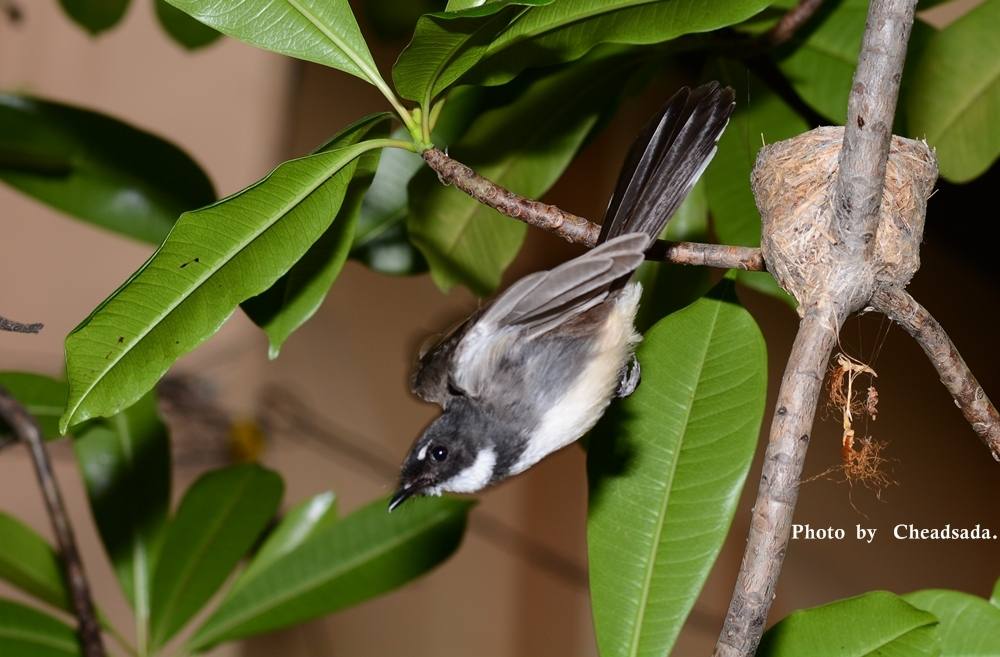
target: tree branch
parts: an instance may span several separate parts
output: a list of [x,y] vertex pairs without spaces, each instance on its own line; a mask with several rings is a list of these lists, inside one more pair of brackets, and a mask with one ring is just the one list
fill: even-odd
[[872,258],[896,101],[916,0],[872,0],[848,106],[848,122],[839,159],[839,173],[832,190],[833,209],[832,228],[839,244],[832,252],[836,274],[823,278],[824,286],[814,290],[812,298],[798,300],[803,317],[783,375],[772,425],[747,544],[725,623],[714,652],[717,657],[749,657],[755,653],[767,620],[787,546],[800,479],[827,362],[844,319],[870,301],[875,284]]
[[797,5],[785,13],[777,23],[760,37],[760,43],[770,48],[778,47],[791,40],[804,25],[809,22],[822,5],[824,0],[801,0]]
[[[526,198],[502,187],[480,175],[467,166],[451,158],[436,147],[422,152],[423,159],[438,175],[443,184],[451,184],[475,199],[501,213],[557,235],[571,243],[592,247],[596,245],[601,226],[584,218],[565,211],[555,206]],[[660,240],[647,252],[647,259],[668,261],[675,264],[698,265],[757,271],[766,270],[759,248],[684,242],[671,242]]]
[[884,287],[877,290],[872,300],[872,305],[902,327],[917,341],[939,373],[942,382],[969,423],[990,450],[994,459],[1000,462],[1000,414],[985,393],[943,328],[924,307],[905,291],[898,288]]
[[41,323],[33,323],[27,324],[11,320],[0,315],[0,331],[4,331],[22,333],[37,333],[45,326]]
[[834,190],[835,231],[850,255],[858,259],[871,255],[874,245],[896,105],[908,40],[914,17],[916,0],[871,0],[863,40],[849,98],[843,145],[839,157],[839,171]]
[[837,343],[839,324],[830,316],[812,307],[802,320],[786,365],[773,418],[757,496],[752,513],[750,533],[731,603],[714,654],[718,657],[746,657],[754,654],[765,626],[786,549],[811,430],[830,352]]
[[38,424],[22,405],[13,398],[6,389],[0,386],[0,415],[15,434],[29,449],[48,513],[51,521],[70,590],[72,604],[79,624],[78,632],[84,657],[105,657],[106,654],[90,591],[72,529]]

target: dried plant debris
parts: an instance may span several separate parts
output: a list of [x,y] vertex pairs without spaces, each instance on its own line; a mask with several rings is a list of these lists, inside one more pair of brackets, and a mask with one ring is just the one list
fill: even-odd
[[830,408],[840,415],[842,423],[842,460],[840,465],[830,469],[819,476],[824,477],[839,472],[848,483],[861,483],[878,494],[885,488],[895,483],[885,472],[889,461],[882,455],[887,443],[868,436],[857,437],[855,426],[865,419],[875,421],[878,411],[878,392],[874,382],[878,374],[868,365],[841,352],[836,356],[835,363],[831,366],[828,387]]

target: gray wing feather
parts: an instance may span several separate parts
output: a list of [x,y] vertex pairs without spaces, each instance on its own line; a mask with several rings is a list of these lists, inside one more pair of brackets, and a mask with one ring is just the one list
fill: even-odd
[[411,390],[423,399],[446,407],[455,394],[476,395],[493,376],[503,356],[523,341],[531,340],[560,326],[606,300],[613,284],[630,275],[643,261],[648,236],[640,233],[619,236],[551,270],[535,273],[521,279],[492,302],[443,338],[420,358],[411,378]]

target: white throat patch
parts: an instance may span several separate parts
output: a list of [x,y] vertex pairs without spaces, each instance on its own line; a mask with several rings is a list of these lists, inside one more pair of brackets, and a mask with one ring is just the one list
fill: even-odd
[[479,491],[487,485],[492,477],[497,458],[496,452],[491,448],[486,448],[479,452],[475,461],[471,465],[449,479],[434,487],[440,491],[445,491],[459,493],[470,493]]

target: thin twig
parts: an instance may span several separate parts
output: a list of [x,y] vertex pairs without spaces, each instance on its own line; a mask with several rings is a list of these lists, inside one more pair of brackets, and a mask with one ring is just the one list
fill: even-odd
[[0,331],[4,331],[22,333],[37,333],[45,326],[41,323],[32,323],[28,324],[15,321],[0,316]]
[[822,5],[824,0],[801,0],[798,4],[783,15],[775,25],[760,37],[760,42],[772,48],[782,45],[791,40],[804,25],[808,23]]
[[[424,160],[438,175],[443,184],[451,184],[480,202],[506,215],[557,235],[571,243],[592,247],[596,245],[601,226],[584,218],[563,210],[556,206],[529,199],[504,188],[480,175],[464,164],[453,159],[439,149],[431,148],[422,153]],[[646,259],[667,261],[676,264],[708,266],[756,271],[762,271],[766,268],[759,248],[684,242],[670,242],[660,240],[650,248]]]
[[994,459],[1000,462],[1000,415],[961,356],[946,332],[927,310],[905,291],[899,288],[885,287],[877,290],[872,300],[872,305],[901,326],[917,341],[939,373],[942,382],[969,423],[990,450]]
[[748,541],[725,623],[714,652],[717,657],[747,657],[754,654],[765,626],[786,549],[803,466],[819,397],[830,352],[837,343],[839,325],[829,316],[812,307],[801,321],[784,373],[772,422],[758,493],[753,509]]
[[835,229],[848,252],[855,258],[870,256],[874,245],[896,105],[908,40],[914,17],[916,0],[871,0],[862,44],[849,98],[843,145],[839,158],[839,172],[834,188]]
[[68,515],[52,469],[44,441],[36,421],[4,388],[0,386],[0,415],[15,434],[29,449],[55,535],[70,591],[72,604],[79,624],[78,632],[84,657],[105,657],[106,653],[89,587]]

